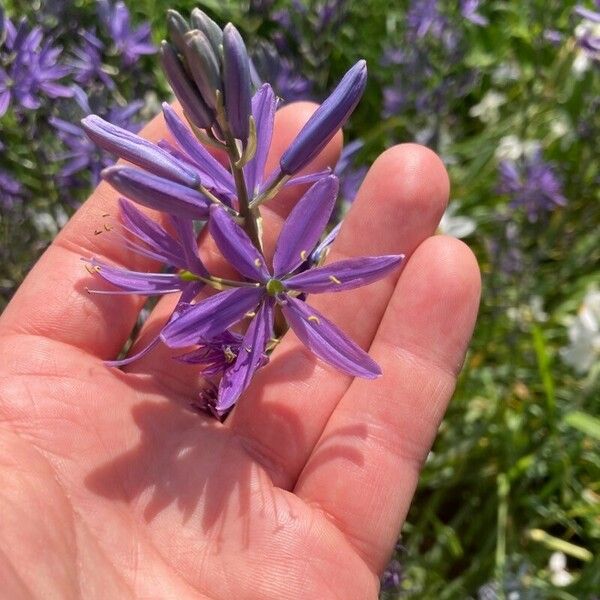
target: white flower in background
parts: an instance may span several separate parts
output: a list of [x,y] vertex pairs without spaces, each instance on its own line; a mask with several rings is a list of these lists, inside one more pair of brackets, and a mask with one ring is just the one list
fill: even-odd
[[503,62],[492,73],[492,81],[496,84],[501,85],[511,81],[515,81],[519,79],[521,75],[521,71],[517,62]]
[[510,134],[500,139],[495,155],[498,160],[508,160],[515,161],[523,157],[529,158],[535,154],[540,148],[540,142],[537,140],[522,140],[515,135]]
[[542,323],[548,320],[548,315],[545,311],[543,305],[543,298],[538,295],[534,295],[529,298],[528,303],[515,307],[511,307],[507,309],[507,314],[508,318],[524,326],[532,322]]
[[469,112],[470,116],[478,118],[485,123],[494,123],[498,121],[500,116],[499,107],[506,103],[507,100],[505,95],[494,90],[490,90],[485,95],[480,102],[472,107]]
[[572,64],[572,70],[577,77],[577,78],[581,78],[585,72],[589,70],[591,65],[591,61],[585,51],[579,49]]
[[591,288],[587,293],[577,315],[569,318],[567,322],[568,328],[569,345],[561,349],[560,353],[564,361],[580,373],[586,373],[600,357],[600,291]]
[[56,236],[60,229],[65,225],[68,220],[68,216],[62,208],[58,207],[54,214],[47,212],[31,212],[31,218],[33,223],[39,234],[46,235]]
[[465,216],[455,215],[460,205],[456,202],[449,203],[450,204],[442,217],[437,230],[442,234],[461,239],[470,235],[476,230],[476,222],[471,218]]
[[550,573],[550,579],[553,585],[560,587],[568,586],[573,580],[573,576],[566,568],[567,563],[565,554],[561,552],[554,552],[550,557],[548,565]]

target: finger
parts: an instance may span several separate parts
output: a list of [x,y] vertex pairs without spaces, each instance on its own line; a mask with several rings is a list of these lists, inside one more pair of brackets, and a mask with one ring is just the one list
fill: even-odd
[[[172,360],[173,350],[163,346],[159,346],[149,354],[124,369],[129,372],[151,372],[162,378],[163,382],[180,394],[185,390],[191,397],[196,393],[203,380],[199,375],[197,366],[189,365]],[[266,176],[277,168],[281,155],[290,144],[318,106],[313,103],[299,102],[285,106],[276,113],[273,138],[265,169]],[[283,189],[275,199],[264,205],[261,211],[263,222],[265,255],[269,261],[274,251],[274,247],[285,218],[297,201],[309,186],[299,185]],[[132,352],[144,347],[156,336],[172,312],[177,298],[168,297],[160,301],[143,328]],[[205,235],[200,240],[200,252],[204,263],[210,273],[224,276],[235,276],[235,272],[219,254],[211,238]],[[317,157],[301,173],[316,172],[335,165],[341,152],[342,140],[342,133],[338,132]]]
[[[93,257],[134,270],[144,271],[154,268],[154,262],[127,249],[112,230],[118,230],[118,193],[105,183],[101,183],[75,214],[33,268],[0,319],[0,332],[17,332],[50,337],[103,358],[113,357],[121,348],[129,335],[144,301],[142,297],[125,295],[121,296],[90,295],[85,288],[97,286],[97,281],[86,271],[81,259]],[[159,114],[144,128],[140,135],[150,140],[157,141],[168,136],[163,117]],[[153,211],[144,211],[156,215]]]
[[479,302],[480,278],[476,260],[467,246],[453,238],[436,236],[423,243],[417,250],[402,274],[371,346],[370,354],[382,366],[383,376],[374,382],[356,379],[336,408],[298,480],[295,491],[300,497],[324,511],[339,527],[375,572],[381,572],[392,550],[412,499],[420,469],[431,446],[453,390],[475,322]]
[[[338,401],[351,383],[351,378],[318,361],[298,340],[295,335],[289,333],[273,355],[271,362],[257,374],[255,381],[232,415],[229,425],[248,441],[249,448],[265,462],[277,484],[287,489],[291,489]],[[420,146],[409,144],[392,148],[379,157],[370,170],[347,217],[329,258],[330,262],[353,256],[404,253],[408,255],[426,238],[433,234],[445,207],[448,195],[448,181],[446,172],[439,158],[432,151]],[[309,302],[340,327],[363,348],[369,347],[394,288],[398,272],[379,282],[350,292],[311,296]]]

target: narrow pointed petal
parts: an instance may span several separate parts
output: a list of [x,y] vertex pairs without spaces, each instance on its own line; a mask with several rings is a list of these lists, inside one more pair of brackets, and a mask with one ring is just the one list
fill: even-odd
[[204,195],[193,189],[137,169],[121,166],[105,168],[101,176],[120,192],[137,203],[156,210],[193,219],[207,219],[210,202]]
[[130,202],[120,197],[119,204],[121,221],[124,228],[146,244],[163,262],[179,268],[186,268],[184,255],[182,247],[157,223],[145,215],[140,211]]
[[244,41],[234,25],[228,22],[223,31],[223,77],[225,101],[225,108],[228,121],[232,133],[235,138],[241,140],[245,146],[249,134],[249,121],[251,113],[251,88],[249,59]]
[[140,359],[149,353],[160,341],[160,336],[158,335],[149,342],[146,346],[136,353],[123,359],[110,361],[104,361],[104,365],[111,367],[120,367],[128,365]]
[[273,334],[274,317],[272,299],[267,298],[261,305],[249,326],[243,339],[241,347],[235,363],[231,368],[227,369],[220,383],[218,397],[215,407],[218,414],[222,415],[230,409],[237,401],[241,395],[248,387],[257,369],[265,364],[265,355],[266,347]]
[[163,103],[162,107],[165,120],[168,128],[180,148],[198,168],[201,174],[204,184],[213,187],[210,183],[204,179],[208,178],[214,186],[225,189],[228,192],[235,193],[235,186],[232,176],[210,153],[198,140],[169,104]]
[[197,344],[199,339],[209,339],[221,333],[244,318],[247,313],[255,309],[264,295],[264,289],[253,287],[243,287],[221,292],[189,307],[163,329],[161,337],[168,346],[176,348]]
[[193,222],[192,220],[176,216],[173,216],[172,219],[178,234],[180,240],[183,253],[185,260],[186,269],[195,274],[203,276],[207,276],[208,272],[199,257],[198,250],[198,246]]
[[[118,287],[121,291],[143,295],[157,295],[171,293],[179,291],[189,283],[184,281],[176,274],[149,273],[132,271],[108,265],[93,259],[88,262],[96,273],[106,281]],[[120,293],[107,290],[89,290],[95,293]]]
[[350,375],[371,379],[381,376],[381,370],[375,361],[332,323],[316,310],[300,300],[295,299],[288,296],[286,303],[282,305],[282,311],[289,325],[298,337],[316,356],[340,370]]
[[280,161],[280,168],[284,174],[293,175],[309,163],[325,146],[345,123],[359,101],[365,89],[367,76],[367,70],[365,60],[360,60],[345,75],[335,89],[311,117],[287,150],[283,154]]
[[277,101],[273,90],[269,84],[264,84],[256,93],[252,99],[252,114],[256,124],[257,138],[256,151],[254,157],[244,168],[245,179],[247,187],[250,192],[255,194],[259,191],[257,188],[262,180],[264,173],[267,157],[271,144]]
[[153,173],[191,187],[199,186],[200,182],[199,174],[184,164],[179,163],[167,152],[156,145],[122,128],[112,124],[95,115],[90,115],[81,121],[83,127],[90,139],[103,149]]
[[304,195],[295,206],[286,220],[276,245],[273,263],[275,276],[279,277],[293,271],[308,258],[318,242],[328,222],[334,207],[339,185],[337,177],[330,175],[314,184]]
[[175,95],[181,103],[188,119],[197,127],[201,129],[205,129],[210,128],[215,119],[215,114],[204,102],[197,92],[196,87],[190,80],[179,60],[175,49],[166,42],[163,42],[161,49],[161,56],[163,69]]
[[386,256],[356,258],[340,261],[321,267],[312,268],[283,281],[287,288],[305,293],[339,292],[352,289],[366,285],[384,277],[400,265],[405,255],[388,255]]
[[293,177],[287,181],[284,185],[284,187],[288,187],[296,185],[301,185],[309,183],[313,183],[333,173],[332,168],[328,168],[321,171],[316,172],[296,177]]
[[332,245],[338,235],[342,225],[342,222],[338,222],[333,228],[318,245],[313,252],[310,257],[310,262],[314,265],[318,265],[323,261],[327,254],[331,245]]
[[223,209],[214,205],[210,212],[209,231],[221,253],[232,266],[243,276],[255,281],[265,282],[271,277],[262,255],[253,245],[245,231],[228,216]]

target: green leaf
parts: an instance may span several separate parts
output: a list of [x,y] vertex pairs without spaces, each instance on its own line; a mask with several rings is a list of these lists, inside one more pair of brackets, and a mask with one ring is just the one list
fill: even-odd
[[600,440],[600,419],[586,413],[579,411],[574,411],[567,414],[564,419],[565,423],[576,429],[597,440]]

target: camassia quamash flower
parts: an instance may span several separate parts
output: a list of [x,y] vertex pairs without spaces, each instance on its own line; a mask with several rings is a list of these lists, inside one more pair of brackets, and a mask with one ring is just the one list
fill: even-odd
[[209,340],[238,323],[248,316],[252,317],[234,365],[226,370],[220,384],[215,409],[219,415],[229,410],[248,386],[256,370],[261,364],[268,344],[273,337],[275,307],[279,307],[288,324],[302,342],[319,358],[348,374],[366,378],[375,378],[381,373],[377,364],[336,326],[305,301],[306,294],[344,291],[369,284],[381,278],[400,265],[404,255],[353,258],[299,272],[317,244],[333,210],[338,189],[338,179],[332,175],[320,180],[309,189],[293,209],[284,225],[275,249],[272,271],[266,266],[264,258],[241,227],[234,222],[222,208],[213,205],[210,212],[209,231],[221,253],[246,281],[230,282],[231,287],[184,309],[163,328],[161,338],[169,347],[182,348],[196,344],[199,338]]

